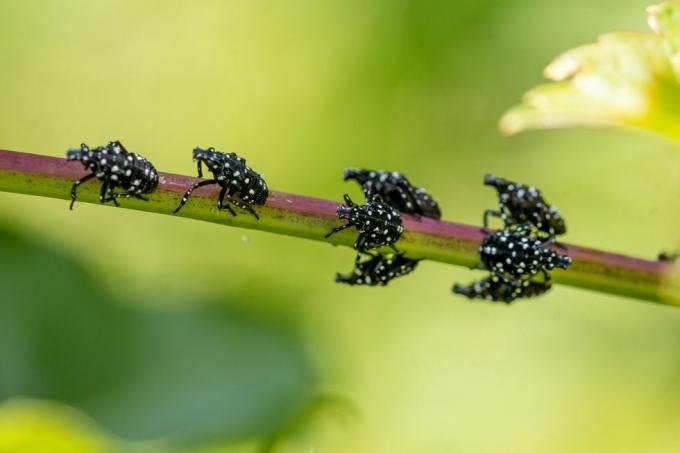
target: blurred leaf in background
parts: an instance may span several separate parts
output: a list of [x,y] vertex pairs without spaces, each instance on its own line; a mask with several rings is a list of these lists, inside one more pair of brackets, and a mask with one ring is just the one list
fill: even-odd
[[[495,206],[495,194],[482,185],[483,174],[491,173],[537,186],[564,214],[570,229],[564,241],[648,258],[679,245],[680,154],[672,143],[627,129],[538,131],[506,138],[497,133],[498,119],[526,89],[541,82],[541,68],[561,51],[588,43],[607,30],[649,31],[643,16],[649,0],[420,1],[416,0],[165,1],[9,0],[0,2],[0,147],[62,157],[69,146],[119,139],[132,151],[148,157],[160,171],[195,175],[190,151],[197,145],[239,152],[277,190],[340,200],[344,191],[359,199],[359,190],[342,182],[342,167],[359,166],[400,171],[438,198],[445,219],[480,225],[483,210]],[[291,398],[309,366],[320,393],[345,396],[357,408],[358,422],[343,425],[325,410],[275,443],[275,452],[523,452],[676,452],[680,445],[680,315],[676,310],[557,286],[547,296],[508,307],[469,303],[450,294],[451,284],[479,278],[480,273],[431,262],[420,263],[418,271],[384,288],[350,288],[334,284],[334,275],[352,265],[353,251],[298,239],[169,217],[83,204],[68,212],[68,202],[0,193],[0,207],[10,230],[38,239],[88,270],[90,284],[52,287],[56,299],[106,293],[91,322],[102,331],[100,346],[46,343],[57,334],[29,335],[11,349],[13,386],[20,388],[19,371],[33,388],[64,392],[129,433],[142,428],[122,420],[118,398],[99,399],[101,388],[87,381],[81,393],[67,384],[85,371],[101,378],[130,410],[131,420],[148,413],[138,403],[159,407],[158,397],[185,387],[224,410],[220,395],[233,394],[233,387],[213,388],[228,361],[192,376],[164,374],[137,388],[122,385],[129,374],[146,366],[148,348],[125,358],[123,352],[174,332],[194,346],[257,338],[265,357],[253,356],[253,368],[291,374]],[[286,412],[271,399],[267,405],[250,407],[248,421],[185,422],[197,433],[215,430],[214,422],[239,433],[264,431]],[[57,330],[83,320],[65,318],[69,301],[48,320],[26,307],[12,307],[23,323],[11,329]],[[213,404],[187,408],[184,391],[173,401],[181,411],[154,422],[153,430],[176,425],[181,414],[216,413]],[[48,379],[37,385],[31,357],[60,349]],[[104,373],[63,358],[71,346],[111,372]],[[165,365],[177,371],[166,358],[185,349],[174,340],[157,350]],[[206,370],[199,357],[182,357],[176,366]],[[106,317],[116,320],[119,329],[141,343],[126,340],[103,324]],[[205,302],[224,304],[224,314],[212,320]],[[216,441],[207,451],[233,451],[233,443]],[[252,374],[237,368],[234,383]],[[267,357],[278,350],[287,366]],[[90,338],[87,325],[79,325],[80,338]],[[46,273],[31,272],[32,281],[41,282]],[[263,393],[284,398],[281,387]],[[206,336],[189,334],[202,324]],[[57,264],[46,275],[63,275]],[[94,356],[99,349],[113,364]]]
[[141,310],[130,303],[122,304],[114,300],[83,266],[71,258],[1,227],[0,232],[0,286],[4,293],[0,307],[0,398],[25,397],[59,401],[82,410],[111,432],[124,439],[165,439],[196,441],[214,438],[237,439],[260,437],[272,432],[291,415],[302,408],[314,385],[312,370],[303,348],[293,333],[283,327],[267,323],[225,305],[209,304],[169,311]]
[[515,133],[526,129],[586,126],[630,126],[652,131],[676,140],[680,139],[680,81],[680,2],[671,1],[648,8],[648,22],[656,34],[646,33],[609,33],[601,36],[596,44],[585,45],[565,52],[552,62],[544,71],[545,76],[555,82],[535,88],[525,95],[523,104],[512,109],[503,116],[500,125],[505,133]]
[[124,446],[103,433],[88,418],[78,411],[57,403],[23,399],[12,399],[0,405],[0,453],[48,453],[52,452],[67,453],[103,453],[113,451],[126,451]]

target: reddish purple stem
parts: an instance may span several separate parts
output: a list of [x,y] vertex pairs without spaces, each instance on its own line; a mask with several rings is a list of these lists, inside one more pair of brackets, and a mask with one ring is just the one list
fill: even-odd
[[[645,260],[573,245],[561,244],[551,246],[556,252],[570,255],[574,262],[569,270],[555,272],[555,281],[569,285],[665,303],[680,304],[680,284],[672,277],[674,266],[665,262]],[[477,259],[477,248],[484,236],[480,227],[404,215],[405,232],[398,245],[410,255],[438,261],[467,265],[473,264]],[[253,223],[252,227],[321,240],[330,227],[340,225],[335,215],[339,202],[279,192],[271,192],[263,210],[280,222],[276,227]],[[17,152],[0,150],[0,190],[13,191],[9,184],[1,184],[4,175],[14,174],[54,179],[69,183],[87,174],[80,162],[73,162],[60,158]],[[158,192],[169,192],[178,200],[188,186],[196,182],[197,178],[167,173],[159,173],[160,181]],[[220,186],[207,186],[196,191],[196,196],[202,198],[216,198]],[[302,234],[294,227],[280,227],[281,223],[293,224],[306,218],[311,224]],[[342,234],[326,241],[335,243],[351,244],[352,238]],[[69,197],[66,190],[62,198]],[[194,217],[210,220],[199,215]]]

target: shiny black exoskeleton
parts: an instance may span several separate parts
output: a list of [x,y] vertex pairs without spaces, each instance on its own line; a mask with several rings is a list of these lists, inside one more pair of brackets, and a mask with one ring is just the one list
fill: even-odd
[[355,179],[362,187],[366,201],[374,195],[380,195],[383,201],[401,212],[436,219],[442,216],[438,205],[424,188],[415,188],[402,173],[392,172],[349,168],[344,170],[344,180]]
[[545,202],[538,189],[489,175],[485,175],[484,184],[495,187],[499,195],[499,210],[486,210],[484,214],[484,227],[488,228],[488,216],[495,216],[504,220],[506,226],[530,222],[538,231],[546,233],[550,238],[566,233],[566,226],[562,217],[555,207]]
[[510,303],[519,298],[526,298],[533,297],[546,293],[551,287],[550,282],[545,282],[533,281],[525,279],[513,279],[497,274],[491,274],[485,278],[474,282],[467,286],[455,284],[452,292],[463,295],[471,299],[482,299]]
[[370,259],[363,261],[356,261],[354,271],[349,274],[336,274],[336,282],[352,285],[385,286],[394,279],[412,272],[418,264],[420,260],[406,258],[403,253],[393,254],[379,254],[369,255]]
[[266,202],[268,195],[268,187],[262,176],[247,166],[245,160],[232,152],[228,153],[219,152],[213,148],[203,149],[196,147],[193,152],[193,159],[197,161],[198,177],[202,177],[202,162],[206,165],[213,175],[213,179],[200,181],[189,187],[174,212],[177,213],[184,205],[195,188],[208,185],[217,184],[222,188],[218,197],[217,210],[225,209],[235,216],[236,214],[229,203],[248,211],[259,220],[259,217],[251,205],[262,205]]
[[[111,141],[107,145],[91,149],[85,144],[81,144],[79,149],[72,148],[67,151],[67,159],[80,161],[91,173],[74,182],[71,191],[71,198],[70,209],[72,209],[77,197],[77,188],[84,182],[95,177],[102,181],[99,197],[100,203],[111,201],[118,207],[117,197],[133,197],[147,201],[142,195],[151,193],[157,188],[159,180],[158,173],[152,164],[142,156],[127,151],[119,141]],[[125,192],[115,192],[119,188]]]
[[384,246],[390,246],[396,251],[394,244],[400,237],[403,231],[401,216],[399,211],[384,203],[379,195],[373,195],[365,204],[359,205],[353,203],[349,196],[345,193],[344,198],[346,204],[337,207],[337,215],[339,219],[348,221],[343,225],[335,228],[327,234],[326,238],[347,228],[354,226],[360,232],[354,244],[354,248],[360,252],[364,252]]
[[517,277],[530,276],[540,272],[544,275],[546,281],[550,281],[550,275],[546,272],[557,267],[565,269],[573,262],[568,255],[560,255],[545,246],[547,241],[539,239],[531,235],[532,229],[530,224],[522,224],[488,234],[481,243],[479,250],[482,263],[479,267],[486,269],[496,274],[511,277]]

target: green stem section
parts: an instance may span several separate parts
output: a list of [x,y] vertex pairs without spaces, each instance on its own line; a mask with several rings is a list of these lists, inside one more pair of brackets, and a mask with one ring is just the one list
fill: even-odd
[[[325,239],[326,234],[340,223],[335,214],[338,202],[272,191],[264,206],[255,206],[261,220],[244,212],[234,217],[227,212],[216,210],[218,186],[208,186],[196,190],[189,201],[176,216],[184,217],[232,226],[266,231],[347,246],[353,245],[356,233],[352,228]],[[561,243],[555,250],[570,255],[574,262],[568,270],[554,270],[554,282],[586,289],[660,303],[680,306],[680,282],[673,266],[667,263],[639,259]],[[472,266],[478,262],[478,247],[484,236],[479,227],[404,215],[404,232],[397,246],[409,256],[464,266]],[[80,163],[58,158],[18,152],[0,150],[0,190],[10,192],[64,199],[69,199],[72,182],[87,174]],[[148,202],[134,199],[121,199],[121,208],[132,209],[170,215],[188,186],[197,181],[196,178],[160,172],[160,183],[156,192],[150,195]],[[78,190],[78,202],[99,203],[98,197],[100,182],[94,179],[81,185]]]

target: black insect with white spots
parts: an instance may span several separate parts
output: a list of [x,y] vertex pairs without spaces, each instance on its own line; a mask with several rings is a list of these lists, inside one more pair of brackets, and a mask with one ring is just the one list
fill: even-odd
[[440,219],[441,215],[439,206],[424,188],[415,188],[403,174],[396,172],[389,172],[381,170],[374,170],[347,168],[344,172],[344,180],[356,180],[362,187],[366,201],[376,194],[381,196],[384,202],[404,213],[436,219]]
[[237,216],[229,203],[250,212],[259,221],[259,217],[251,205],[264,205],[269,194],[267,185],[262,176],[246,165],[246,160],[232,152],[228,153],[218,152],[214,148],[202,149],[197,147],[193,151],[193,159],[197,161],[198,177],[202,177],[202,162],[206,165],[213,175],[213,179],[199,181],[188,188],[174,212],[177,213],[184,205],[194,190],[202,186],[218,184],[221,188],[217,203],[217,210],[227,209],[233,216]]
[[531,235],[532,229],[530,224],[522,224],[488,234],[482,242],[479,248],[480,257],[482,262],[478,267],[488,270],[495,274],[513,277],[531,276],[539,272],[543,274],[547,282],[551,279],[548,271],[557,267],[565,269],[573,262],[569,256],[558,254],[545,246],[548,240],[539,239]]
[[488,216],[499,217],[504,220],[506,226],[530,222],[538,231],[546,233],[551,239],[556,235],[560,235],[566,233],[566,225],[561,215],[555,207],[546,203],[538,189],[489,175],[485,175],[484,184],[495,187],[499,196],[499,210],[486,210],[484,214],[484,227],[488,228]]
[[[85,144],[81,144],[79,149],[68,149],[67,154],[67,159],[80,161],[91,173],[80,179],[75,181],[71,189],[71,198],[70,209],[72,209],[77,197],[77,188],[84,182],[95,177],[102,181],[99,197],[100,204],[111,201],[118,207],[117,197],[134,197],[142,200],[149,201],[141,195],[151,193],[157,188],[159,180],[158,173],[152,164],[142,156],[127,151],[119,141],[111,141],[107,145],[91,149]],[[125,192],[115,192],[119,188]]]
[[354,271],[349,274],[336,274],[336,282],[352,285],[385,286],[392,280],[399,277],[410,273],[415,269],[420,260],[406,258],[403,253],[389,254],[384,254],[378,253],[374,255],[369,255],[370,259],[363,261],[356,261]]
[[467,286],[455,284],[453,288],[453,292],[467,297],[470,299],[483,299],[491,301],[498,301],[510,303],[520,298],[528,298],[540,295],[550,290],[552,285],[549,281],[544,282],[518,278],[514,279],[508,278],[502,275],[492,273],[485,278],[474,282]]
[[339,219],[348,221],[343,225],[335,228],[325,236],[327,238],[336,233],[353,226],[358,230],[359,234],[354,244],[354,248],[362,253],[384,246],[390,246],[397,252],[394,244],[400,237],[403,231],[401,215],[397,210],[383,202],[379,195],[374,195],[364,204],[358,205],[353,203],[349,196],[345,193],[344,198],[346,204],[337,207],[337,215]]

